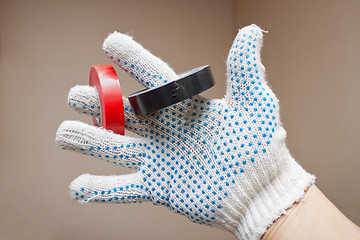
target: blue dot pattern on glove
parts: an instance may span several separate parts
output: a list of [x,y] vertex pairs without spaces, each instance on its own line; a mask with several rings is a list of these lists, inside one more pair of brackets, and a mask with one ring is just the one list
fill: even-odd
[[[210,225],[217,217],[217,211],[223,207],[223,200],[235,191],[231,186],[238,184],[242,181],[241,174],[245,172],[247,168],[261,159],[265,159],[270,142],[277,126],[277,101],[273,94],[266,84],[263,73],[264,69],[260,61],[260,48],[258,43],[261,39],[262,32],[252,30],[245,33],[239,32],[230,51],[228,59],[228,85],[227,94],[224,99],[208,100],[198,96],[169,107],[147,116],[135,116],[130,106],[125,106],[125,111],[129,113],[126,119],[126,128],[149,140],[142,145],[143,152],[130,154],[121,153],[117,154],[106,154],[109,149],[126,148],[131,145],[105,146],[91,146],[86,149],[80,149],[85,154],[104,159],[105,161],[137,168],[141,164],[139,170],[142,175],[143,185],[126,185],[98,192],[89,192],[87,198],[80,192],[75,193],[76,198],[83,201],[105,201],[104,196],[124,189],[135,188],[144,189],[149,195],[133,195],[107,198],[106,201],[114,202],[122,202],[125,198],[140,199],[150,198],[154,203],[168,206],[171,210],[184,215],[193,221],[202,224]],[[138,73],[162,80],[162,76],[151,74],[133,64],[129,65],[125,60],[121,66],[135,78],[147,85],[153,86],[150,81],[145,81]],[[131,159],[135,157],[140,157],[146,160],[133,162],[122,159]],[[115,59],[107,52],[108,56],[120,65],[120,59]],[[104,147],[105,154],[98,153]]]
[[[240,30],[233,43],[227,61],[227,90],[224,98],[210,100],[196,96],[148,115],[140,116],[135,115],[127,99],[124,99],[125,123],[126,129],[138,134],[142,138],[133,138],[114,134],[105,130],[77,122],[65,122],[58,128],[57,141],[66,149],[74,150],[115,164],[137,169],[136,173],[117,176],[93,176],[86,174],[80,176],[72,182],[70,189],[73,197],[82,202],[128,203],[150,200],[156,205],[163,205],[197,223],[225,228],[233,232],[240,238],[256,238],[266,231],[267,227],[291,205],[302,197],[305,189],[314,181],[314,177],[303,170],[290,155],[285,145],[286,134],[280,123],[278,100],[265,81],[265,69],[260,60],[260,51],[262,43],[262,30],[255,25],[251,25]],[[146,87],[159,86],[165,82],[176,79],[176,74],[159,60],[143,50],[129,37],[116,33],[105,40],[104,48],[111,59]],[[89,88],[71,91],[72,99],[69,104],[75,103],[80,106],[96,106],[97,96],[90,94],[95,91]],[[77,98],[78,92],[88,92],[91,96]],[[145,60],[141,60],[144,52]]]

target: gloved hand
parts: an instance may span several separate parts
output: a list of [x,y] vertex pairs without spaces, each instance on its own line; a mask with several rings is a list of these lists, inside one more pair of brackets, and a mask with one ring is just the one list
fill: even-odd
[[[298,165],[289,153],[285,143],[286,134],[280,121],[278,100],[267,84],[265,77],[265,69],[260,60],[260,51],[262,44],[262,30],[254,24],[240,30],[235,39],[227,60],[227,90],[224,98],[211,100],[198,96],[192,98],[145,116],[135,115],[127,99],[124,99],[126,129],[139,134],[139,138],[118,135],[106,130],[75,121],[64,121],[57,131],[56,140],[63,148],[77,151],[108,162],[137,169],[135,173],[117,176],[94,176],[87,174],[81,175],[70,184],[71,196],[81,202],[123,203],[146,201],[167,206],[173,211],[184,215],[194,222],[223,228],[232,232],[240,239],[258,239],[275,220],[297,201],[301,200],[307,188],[313,183],[315,178]],[[129,36],[115,32],[105,40],[103,47],[107,55],[118,65],[146,87],[154,87],[176,79],[177,75],[169,66],[146,50]],[[99,116],[100,108],[96,89],[88,86],[76,86],[70,90],[68,101],[70,106],[80,112]]]

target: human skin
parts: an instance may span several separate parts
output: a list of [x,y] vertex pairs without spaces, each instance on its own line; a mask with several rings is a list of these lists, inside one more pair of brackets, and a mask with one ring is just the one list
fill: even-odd
[[286,214],[277,219],[264,235],[263,234],[262,240],[289,240],[302,240],[323,239],[332,240],[347,239],[351,240],[360,239],[360,228],[348,219],[315,185],[311,185],[305,193],[303,201],[296,203],[288,210]]

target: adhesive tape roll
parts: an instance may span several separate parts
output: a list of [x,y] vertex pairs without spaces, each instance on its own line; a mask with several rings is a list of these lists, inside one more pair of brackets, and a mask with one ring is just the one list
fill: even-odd
[[212,87],[215,83],[209,65],[200,67],[194,69],[183,73],[179,75],[179,79],[160,86],[155,88],[145,89],[139,91],[132,94],[128,97],[130,103],[136,115],[140,115],[150,113],[187,99],[204,91]]
[[124,135],[125,131],[125,127],[124,108],[123,103],[122,94],[119,81],[115,69],[110,65],[95,65],[91,67],[89,78],[89,85],[97,88],[98,93],[100,102],[101,114],[101,119],[93,117],[93,122],[95,126],[100,126],[117,134]]

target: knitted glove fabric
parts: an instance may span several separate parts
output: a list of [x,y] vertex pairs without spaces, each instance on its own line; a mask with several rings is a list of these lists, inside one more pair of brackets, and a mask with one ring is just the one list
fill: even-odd
[[[210,99],[197,96],[145,116],[135,115],[127,99],[124,99],[126,129],[138,134],[139,138],[118,135],[106,130],[75,121],[64,121],[57,131],[56,140],[63,148],[77,151],[111,163],[137,169],[134,173],[126,175],[101,176],[81,175],[70,184],[71,196],[81,202],[125,203],[130,202],[152,201],[156,205],[163,205],[197,223],[219,227],[231,231],[240,239],[259,239],[269,226],[295,202],[301,200],[305,191],[314,181],[315,177],[304,171],[291,156],[285,145],[286,134],[280,121],[278,100],[265,81],[265,69],[260,60],[263,32],[255,24],[244,28],[239,31],[230,50],[227,62],[227,90],[223,99]],[[177,75],[169,66],[126,35],[114,32],[105,41],[103,47],[109,58],[146,87],[154,87],[176,79]],[[80,112],[92,115],[100,114],[99,100],[95,89],[88,86],[76,86],[70,90],[68,101],[70,106]]]

